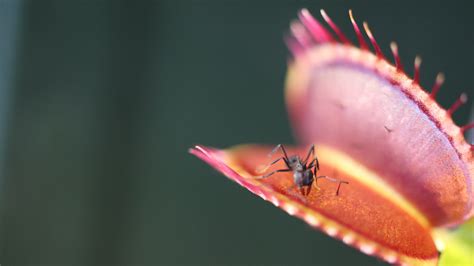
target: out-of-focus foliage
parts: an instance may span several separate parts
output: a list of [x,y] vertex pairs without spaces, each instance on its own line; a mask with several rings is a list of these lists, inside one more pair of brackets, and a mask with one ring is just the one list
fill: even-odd
[[470,221],[464,224],[453,232],[446,232],[442,233],[445,243],[446,248],[441,255],[440,266],[450,266],[454,265],[459,266],[470,266],[474,265],[474,219],[471,219]]

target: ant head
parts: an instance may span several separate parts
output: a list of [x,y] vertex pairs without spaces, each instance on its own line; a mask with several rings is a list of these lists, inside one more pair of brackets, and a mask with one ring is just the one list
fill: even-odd
[[294,170],[297,171],[302,171],[304,170],[304,166],[301,161],[299,157],[300,156],[294,155],[296,156],[292,156],[288,159],[290,167]]
[[296,155],[294,156],[292,156],[288,158],[289,164],[291,165],[295,165],[299,163],[300,161],[299,157]]
[[303,165],[301,164],[302,163],[298,161],[295,165],[294,167],[296,171],[303,171],[304,169]]

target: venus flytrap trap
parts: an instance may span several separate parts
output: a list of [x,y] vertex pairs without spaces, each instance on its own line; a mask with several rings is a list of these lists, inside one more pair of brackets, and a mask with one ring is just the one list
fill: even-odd
[[[318,173],[312,172],[313,179],[323,175],[330,178],[319,180],[317,189],[306,192],[301,187],[314,187],[316,183],[297,180],[295,166],[288,163],[289,159],[269,161],[268,155],[273,147],[261,145],[241,145],[224,151],[197,145],[189,151],[247,189],[290,214],[304,220],[310,225],[366,254],[377,257],[391,264],[412,265],[438,265],[440,252],[446,244],[463,245],[449,239],[447,229],[461,224],[473,216],[473,187],[474,165],[473,146],[465,140],[464,135],[474,124],[459,127],[452,121],[452,114],[468,99],[464,93],[450,108],[444,109],[434,100],[445,78],[439,74],[430,93],[426,92],[419,83],[421,58],[415,57],[413,78],[404,72],[396,43],[390,44],[395,64],[390,63],[382,52],[366,22],[362,25],[373,49],[372,53],[351,11],[349,16],[360,45],[353,45],[325,12],[321,11],[322,16],[334,33],[329,31],[305,9],[299,12],[299,20],[291,23],[289,36],[285,39],[294,57],[289,64],[285,96],[291,122],[301,145],[296,147],[284,146],[289,154],[304,158],[310,145],[315,144],[314,158],[319,158]],[[330,179],[348,182],[337,196],[334,191],[340,187]],[[304,170],[316,168],[315,164],[306,166]],[[289,170],[270,174],[279,169]]]

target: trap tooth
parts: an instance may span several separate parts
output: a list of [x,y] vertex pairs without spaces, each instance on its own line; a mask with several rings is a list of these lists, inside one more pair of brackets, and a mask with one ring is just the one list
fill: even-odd
[[396,255],[394,254],[384,254],[383,257],[384,260],[391,264],[393,264],[397,263],[398,259]]
[[370,29],[367,22],[363,22],[363,26],[367,35],[369,38],[371,42],[376,54],[378,58],[383,59],[385,58],[382,52],[380,47],[379,46]]
[[345,44],[350,44],[350,42],[347,38],[342,32],[339,28],[332,20],[322,8],[320,11],[320,12],[322,16],[327,23],[336,34],[341,42]]
[[307,9],[302,9],[299,14],[299,17],[304,26],[308,29],[312,36],[315,40],[316,41],[320,43],[330,42],[334,41],[330,33],[315,19],[314,18]]
[[435,82],[433,86],[430,94],[430,98],[435,99],[439,91],[445,80],[445,77],[443,73],[438,73],[436,77]]
[[338,229],[335,227],[331,227],[329,226],[325,228],[325,231],[329,236],[334,237],[338,234]]
[[397,70],[398,71],[402,71],[403,73],[403,68],[401,62],[398,51],[398,45],[394,42],[393,41],[390,45],[391,50],[394,58]]
[[306,49],[310,47],[313,43],[307,32],[306,28],[298,21],[293,21],[290,25],[290,30],[294,38],[298,43],[301,47]]
[[346,244],[348,245],[352,245],[353,244],[355,240],[355,236],[353,234],[349,233],[347,234],[342,237],[342,241]]
[[361,50],[368,50],[368,46],[360,30],[360,29],[353,16],[352,10],[349,10],[349,16],[355,32],[357,36]]
[[361,244],[359,247],[361,251],[362,252],[368,255],[372,255],[374,254],[376,250],[375,247],[369,244]]
[[312,215],[306,214],[304,218],[305,221],[311,226],[315,227],[319,227],[321,226],[321,222],[316,217]]
[[271,202],[277,207],[281,206],[280,205],[280,203],[278,199],[279,198],[277,198],[274,196],[272,196],[270,202]]
[[297,213],[297,209],[294,205],[290,203],[285,203],[287,204],[282,205],[282,207],[288,214],[292,216],[296,214]]
[[464,93],[463,92],[460,96],[452,106],[447,110],[447,114],[450,116],[462,105],[466,103],[468,98],[467,99],[467,95]]
[[420,69],[422,60],[420,56],[416,56],[414,62],[414,74],[413,83],[418,84],[419,84],[420,73]]

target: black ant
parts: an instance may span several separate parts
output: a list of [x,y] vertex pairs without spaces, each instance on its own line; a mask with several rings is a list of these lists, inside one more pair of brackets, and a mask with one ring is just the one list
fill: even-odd
[[[336,197],[339,193],[340,187],[342,183],[349,184],[347,181],[343,181],[338,179],[332,178],[325,176],[318,176],[317,173],[319,170],[319,162],[315,154],[315,149],[314,144],[311,146],[305,159],[303,160],[297,155],[288,156],[285,149],[282,144],[278,144],[269,154],[269,158],[273,154],[279,149],[281,150],[284,156],[277,159],[270,163],[265,169],[275,164],[281,160],[283,160],[288,168],[276,170],[262,176],[263,179],[279,172],[293,172],[293,177],[295,184],[300,190],[302,195],[309,195],[314,181],[317,189],[319,190],[319,187],[316,181],[320,178],[325,178],[333,182],[339,182],[338,187],[336,193]],[[312,154],[313,158],[308,165],[308,161]],[[308,187],[305,194],[304,187]]]

